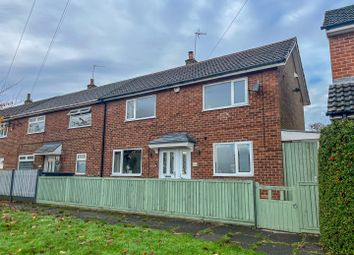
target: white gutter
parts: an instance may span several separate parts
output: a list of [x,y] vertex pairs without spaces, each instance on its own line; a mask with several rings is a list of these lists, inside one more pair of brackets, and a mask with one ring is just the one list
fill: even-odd
[[346,33],[350,31],[351,30],[353,30],[354,32],[354,24],[350,24],[352,25],[348,25],[340,27],[329,29],[326,31],[328,37],[331,36],[337,35],[342,33]]

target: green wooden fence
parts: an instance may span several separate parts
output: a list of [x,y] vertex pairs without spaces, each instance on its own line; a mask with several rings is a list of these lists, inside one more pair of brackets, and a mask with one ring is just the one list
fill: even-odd
[[318,146],[319,146],[317,141],[302,141],[298,142],[285,142],[282,144],[283,148],[283,157],[284,179],[285,185],[290,186],[296,186],[300,182],[312,182],[317,183],[318,169]]
[[295,232],[319,233],[319,220],[318,185],[311,182],[303,182],[291,187],[283,186],[267,186],[256,184],[255,195],[256,203],[256,207],[257,227],[284,231]]
[[148,179],[129,179],[105,178],[83,177],[39,177],[37,202],[42,203],[81,206],[86,207],[101,208],[157,215],[166,215],[219,221],[250,225],[255,225],[254,190],[254,186],[252,181],[200,180],[170,180]]

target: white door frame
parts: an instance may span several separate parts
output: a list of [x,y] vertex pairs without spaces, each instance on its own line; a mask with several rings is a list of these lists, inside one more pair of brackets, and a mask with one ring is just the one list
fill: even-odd
[[[184,179],[191,179],[191,150],[187,148],[171,148],[167,149],[160,149],[159,152],[159,178]],[[163,155],[164,153],[168,153],[167,160],[166,165],[167,163],[167,172],[171,171],[170,170],[170,157],[172,151],[174,154],[174,161],[173,168],[174,166],[174,171],[171,175],[171,173],[164,174],[163,171]],[[183,156],[184,152],[186,156],[186,174],[182,174],[183,160]]]

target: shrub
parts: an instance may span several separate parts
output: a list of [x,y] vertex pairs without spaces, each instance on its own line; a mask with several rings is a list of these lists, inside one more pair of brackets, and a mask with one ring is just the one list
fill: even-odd
[[354,158],[354,120],[336,120],[321,131],[319,155],[319,185],[320,207],[320,223],[321,241],[327,250],[334,254],[354,254],[354,166],[353,162]]

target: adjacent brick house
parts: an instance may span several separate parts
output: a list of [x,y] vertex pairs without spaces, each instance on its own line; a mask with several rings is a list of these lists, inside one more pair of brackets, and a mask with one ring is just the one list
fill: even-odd
[[304,130],[304,106],[310,103],[296,38],[196,63],[191,52],[184,66],[95,88],[92,81],[87,90],[31,103],[30,97],[27,104],[0,111],[6,118],[7,131],[3,131],[0,140],[0,159],[3,159],[3,169],[40,167],[49,172],[74,172],[79,175],[100,176],[175,178],[251,178],[264,184],[283,185],[282,148],[282,129]]
[[331,10],[326,12],[324,22],[321,28],[325,30],[329,41],[331,60],[333,84],[329,87],[328,107],[327,114],[332,119],[350,118],[354,120],[354,5],[350,5],[339,9]]

